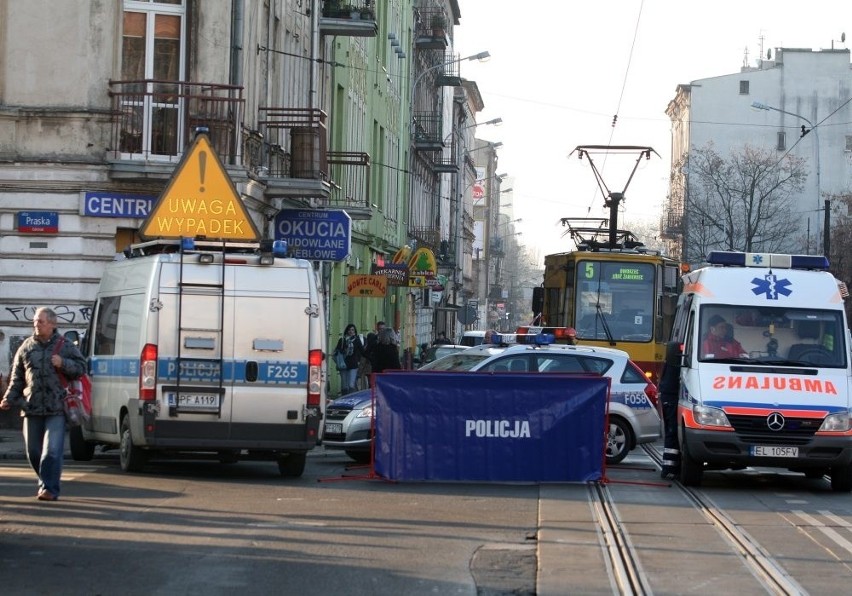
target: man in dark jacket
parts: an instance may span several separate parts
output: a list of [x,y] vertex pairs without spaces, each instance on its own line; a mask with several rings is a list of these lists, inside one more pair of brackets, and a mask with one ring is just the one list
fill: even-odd
[[676,479],[680,472],[681,456],[678,435],[678,405],[680,389],[680,379],[682,352],[680,342],[671,341],[666,344],[666,356],[663,366],[658,387],[662,409],[664,428],[664,449],[661,475],[663,479]]
[[22,343],[13,360],[8,388],[0,404],[0,408],[5,410],[20,405],[24,418],[24,439],[28,460],[38,477],[37,499],[47,501],[55,501],[59,497],[65,438],[66,421],[64,411],[65,384],[60,376],[67,380],[77,379],[86,372],[86,360],[73,343],[66,341],[56,332],[57,320],[55,312],[48,308],[39,308],[33,317],[34,334]]

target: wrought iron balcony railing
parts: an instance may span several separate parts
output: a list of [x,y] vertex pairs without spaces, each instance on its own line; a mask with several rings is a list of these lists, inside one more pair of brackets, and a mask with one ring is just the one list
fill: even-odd
[[242,122],[244,105],[243,88],[229,85],[145,79],[129,81],[109,81],[109,94],[112,99],[112,124],[110,154],[115,159],[134,159],[174,161],[181,156],[198,127],[207,127],[211,142],[224,163],[238,164],[240,146],[238,133]]

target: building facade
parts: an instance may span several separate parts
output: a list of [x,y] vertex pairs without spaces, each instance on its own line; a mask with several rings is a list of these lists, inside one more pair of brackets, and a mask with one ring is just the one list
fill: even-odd
[[[475,85],[459,76],[460,58],[452,52],[452,28],[461,22],[456,0],[360,0],[344,3],[332,0],[144,0],[57,2],[0,0],[0,66],[0,334],[0,374],[6,375],[13,351],[30,332],[33,310],[47,304],[59,313],[61,330],[87,330],[91,304],[104,267],[140,238],[138,231],[199,128],[204,128],[263,240],[274,240],[280,233],[278,218],[283,209],[344,211],[352,221],[352,251],[344,261],[315,261],[323,282],[329,315],[329,345],[333,345],[346,323],[353,322],[364,332],[382,319],[399,330],[406,348],[433,339],[436,329],[452,334],[459,325],[456,304],[472,292],[473,210],[465,186],[474,171],[457,144],[472,146],[476,112],[483,107]],[[418,287],[392,287],[384,297],[358,298],[347,293],[347,278],[382,266],[403,247],[420,245],[443,257],[438,271],[449,281],[437,296]],[[418,144],[429,139],[411,134],[421,122],[438,135],[439,147]]]
[[[772,59],[760,59],[756,66],[743,67],[740,72],[695,81],[679,86],[666,111],[672,122],[672,168],[669,201],[660,227],[668,241],[671,254],[684,256],[697,239],[690,239],[690,229],[694,235],[696,222],[690,222],[690,192],[695,190],[695,171],[688,154],[709,144],[723,157],[742,151],[746,145],[775,154],[779,160],[788,153],[803,159],[807,173],[802,189],[793,197],[791,217],[800,222],[798,233],[790,234],[783,252],[822,254],[825,237],[825,210],[832,198],[848,194],[852,188],[852,137],[847,124],[852,116],[852,74],[849,50],[821,50],[777,48]],[[758,237],[755,250],[761,249]]]

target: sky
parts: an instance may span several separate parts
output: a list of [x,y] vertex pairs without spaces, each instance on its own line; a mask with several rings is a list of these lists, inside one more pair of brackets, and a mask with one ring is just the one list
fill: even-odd
[[579,145],[634,145],[651,147],[659,154],[641,162],[628,185],[639,152],[591,155],[608,191],[626,191],[618,227],[656,226],[666,199],[671,158],[671,125],[665,111],[679,84],[739,72],[744,64],[755,66],[759,58],[777,47],[823,49],[852,49],[852,0],[827,0],[758,2],[754,0],[627,0],[557,1],[459,0],[461,19],[455,30],[455,51],[461,58],[488,50],[489,60],[461,62],[460,76],[476,82],[486,107],[476,116],[479,123],[500,117],[501,125],[478,126],[477,138],[504,144],[498,148],[498,172],[509,175],[502,188],[512,187],[512,219],[518,219],[519,241],[539,256],[575,248],[558,220],[563,217],[604,217],[609,215],[590,163],[570,154]]

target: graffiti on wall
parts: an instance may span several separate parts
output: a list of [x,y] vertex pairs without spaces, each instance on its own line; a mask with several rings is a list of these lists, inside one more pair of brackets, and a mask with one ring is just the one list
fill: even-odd
[[[89,305],[46,305],[50,308],[57,314],[58,322],[58,327],[86,327],[90,319],[92,312],[92,307]],[[0,324],[5,323],[12,323],[31,322],[34,316],[35,312],[41,306],[27,305],[5,305],[0,308]]]

